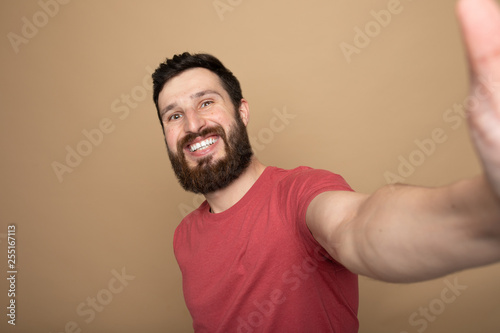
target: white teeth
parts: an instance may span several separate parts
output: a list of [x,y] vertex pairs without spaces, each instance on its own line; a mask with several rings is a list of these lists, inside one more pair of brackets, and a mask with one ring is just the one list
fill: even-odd
[[210,137],[209,139],[199,142],[190,146],[190,151],[193,152],[199,150],[204,149],[213,144],[218,140]]

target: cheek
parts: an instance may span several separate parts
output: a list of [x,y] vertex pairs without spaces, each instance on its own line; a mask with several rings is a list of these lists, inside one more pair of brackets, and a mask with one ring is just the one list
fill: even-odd
[[234,117],[224,114],[226,115],[220,115],[213,118],[212,119],[213,122],[220,125],[226,129],[233,124],[234,124],[235,120]]
[[165,137],[167,144],[168,147],[171,152],[176,152],[177,150],[177,141],[178,135],[172,131],[166,130],[165,133]]

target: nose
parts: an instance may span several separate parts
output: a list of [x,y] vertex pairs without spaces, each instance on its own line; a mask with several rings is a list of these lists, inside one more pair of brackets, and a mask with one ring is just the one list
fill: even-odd
[[184,129],[186,133],[198,133],[200,132],[202,128],[206,126],[206,120],[195,111],[191,109],[191,111],[185,113],[185,125],[184,123],[185,128]]

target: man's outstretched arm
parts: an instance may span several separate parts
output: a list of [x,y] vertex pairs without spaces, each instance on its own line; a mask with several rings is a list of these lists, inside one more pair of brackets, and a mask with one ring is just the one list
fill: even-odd
[[[390,282],[410,282],[430,279],[463,269],[484,265],[500,261],[500,91],[490,91],[485,98],[468,113],[469,126],[472,139],[483,165],[484,175],[448,186],[434,189],[401,185],[386,186],[369,196],[350,192],[327,192],[319,195],[311,202],[306,215],[307,225],[316,239],[333,257],[355,273]],[[500,11],[493,0],[460,0],[457,6],[457,13],[461,24],[471,69],[471,91],[488,91],[482,86],[482,77],[500,78]]]
[[355,273],[390,282],[412,282],[430,279],[463,269],[489,264],[500,260],[500,202],[489,188],[483,177],[462,181],[447,187],[427,188],[399,185],[386,186],[369,196],[351,192],[325,192],[316,197],[309,206],[306,217],[307,224],[316,240],[338,261]]

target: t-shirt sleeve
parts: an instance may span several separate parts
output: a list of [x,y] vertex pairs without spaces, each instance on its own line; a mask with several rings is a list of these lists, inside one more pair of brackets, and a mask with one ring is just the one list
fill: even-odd
[[285,225],[303,245],[305,253],[310,256],[316,256],[319,254],[332,261],[334,261],[330,256],[313,237],[306,224],[306,215],[307,209],[312,200],[318,195],[327,191],[354,191],[340,175],[325,170],[302,167],[295,170],[297,170],[281,180],[278,188],[280,196],[280,209]]

